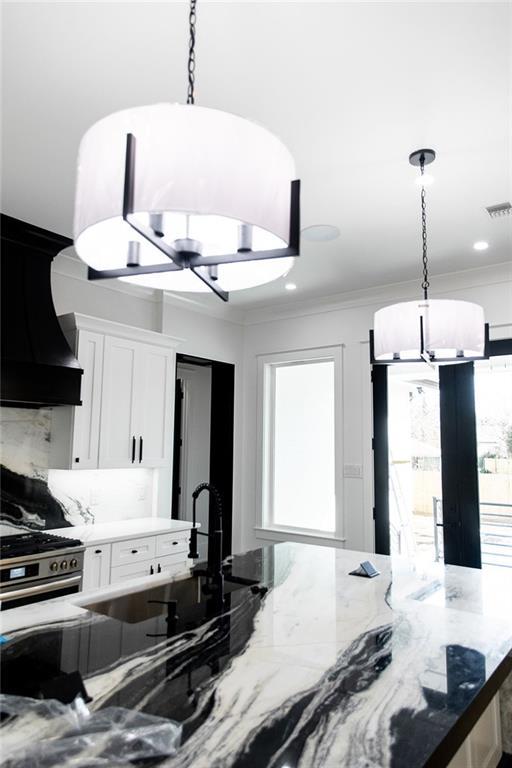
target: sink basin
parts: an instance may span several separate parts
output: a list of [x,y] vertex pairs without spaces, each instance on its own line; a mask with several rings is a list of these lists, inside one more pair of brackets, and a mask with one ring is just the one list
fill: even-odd
[[208,582],[204,574],[195,574],[191,577],[105,600],[82,605],[88,610],[130,624],[135,624],[159,617],[165,617],[173,626],[173,634],[191,629],[216,615],[220,615],[232,606],[233,601],[231,595],[236,592],[241,593],[237,602],[258,593],[257,582],[228,574],[224,578],[224,587],[222,592],[208,592]]

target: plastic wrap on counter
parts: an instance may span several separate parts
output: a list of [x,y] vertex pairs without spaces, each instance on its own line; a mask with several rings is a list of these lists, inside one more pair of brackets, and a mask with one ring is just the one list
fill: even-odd
[[18,696],[0,695],[0,711],[2,715],[2,731],[1,765],[7,768],[45,768],[68,765],[78,768],[91,768],[98,766],[128,765],[136,761],[168,757],[175,754],[180,744],[182,727],[179,723],[160,717],[118,707],[111,707],[91,712],[81,697],[77,697],[72,704],[63,704],[56,700],[40,700]]

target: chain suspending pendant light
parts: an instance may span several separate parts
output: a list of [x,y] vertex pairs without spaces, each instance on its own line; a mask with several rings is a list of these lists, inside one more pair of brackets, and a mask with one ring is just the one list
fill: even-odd
[[[374,330],[370,332],[370,350],[372,364],[424,361],[430,363],[453,362],[485,358],[488,339],[488,327],[485,323],[483,309],[477,304],[460,300],[430,299],[428,295],[429,284],[427,244],[426,203],[425,184],[421,183],[421,218],[423,278],[422,283],[423,299],[395,304],[379,310],[374,314]],[[436,157],[433,149],[419,149],[408,156],[411,164],[419,168],[423,178],[425,165],[432,163]]]
[[259,125],[232,114],[195,105],[195,75],[196,0],[191,0],[189,15],[188,95],[186,104],[163,103],[124,110],[104,118],[90,128],[80,142],[74,222],[75,251],[89,266],[89,280],[116,278],[137,284],[172,291],[212,291],[227,302],[228,291],[257,286],[287,274],[299,252],[300,224],[300,182],[296,180],[293,157],[277,137]]

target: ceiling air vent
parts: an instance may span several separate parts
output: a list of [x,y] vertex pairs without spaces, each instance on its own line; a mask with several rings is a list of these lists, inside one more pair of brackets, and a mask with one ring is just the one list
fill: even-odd
[[512,204],[509,202],[504,202],[504,203],[493,205],[485,208],[491,218],[497,218],[505,216],[512,214]]

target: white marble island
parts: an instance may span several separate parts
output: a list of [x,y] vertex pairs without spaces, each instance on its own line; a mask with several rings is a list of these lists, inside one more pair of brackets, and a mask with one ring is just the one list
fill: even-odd
[[[512,613],[507,609],[512,591],[512,573],[418,564],[380,556],[371,557],[382,574],[371,580],[347,575],[367,554],[295,544],[280,544],[235,557],[231,571],[238,578],[252,579],[269,588],[263,597],[246,587],[229,592],[222,603],[190,606],[186,597],[186,580],[154,587],[146,597],[177,605],[177,615],[162,606],[139,616],[134,608],[145,595],[121,601],[94,598],[94,612],[75,605],[86,600],[68,598],[69,619],[63,603],[52,601],[33,607],[32,626],[4,632],[3,669],[4,693],[36,697],[42,649],[60,647],[57,673],[80,669],[94,711],[115,704],[179,721],[183,726],[182,744],[175,756],[162,759],[164,765],[197,768],[219,766],[292,768],[385,768],[418,768],[447,765],[509,673],[512,644]],[[19,760],[26,759],[26,734],[31,724],[13,719],[5,721],[3,729],[17,745]],[[13,674],[26,667],[32,670],[23,680]],[[147,589],[147,584],[132,584],[131,590]]]

